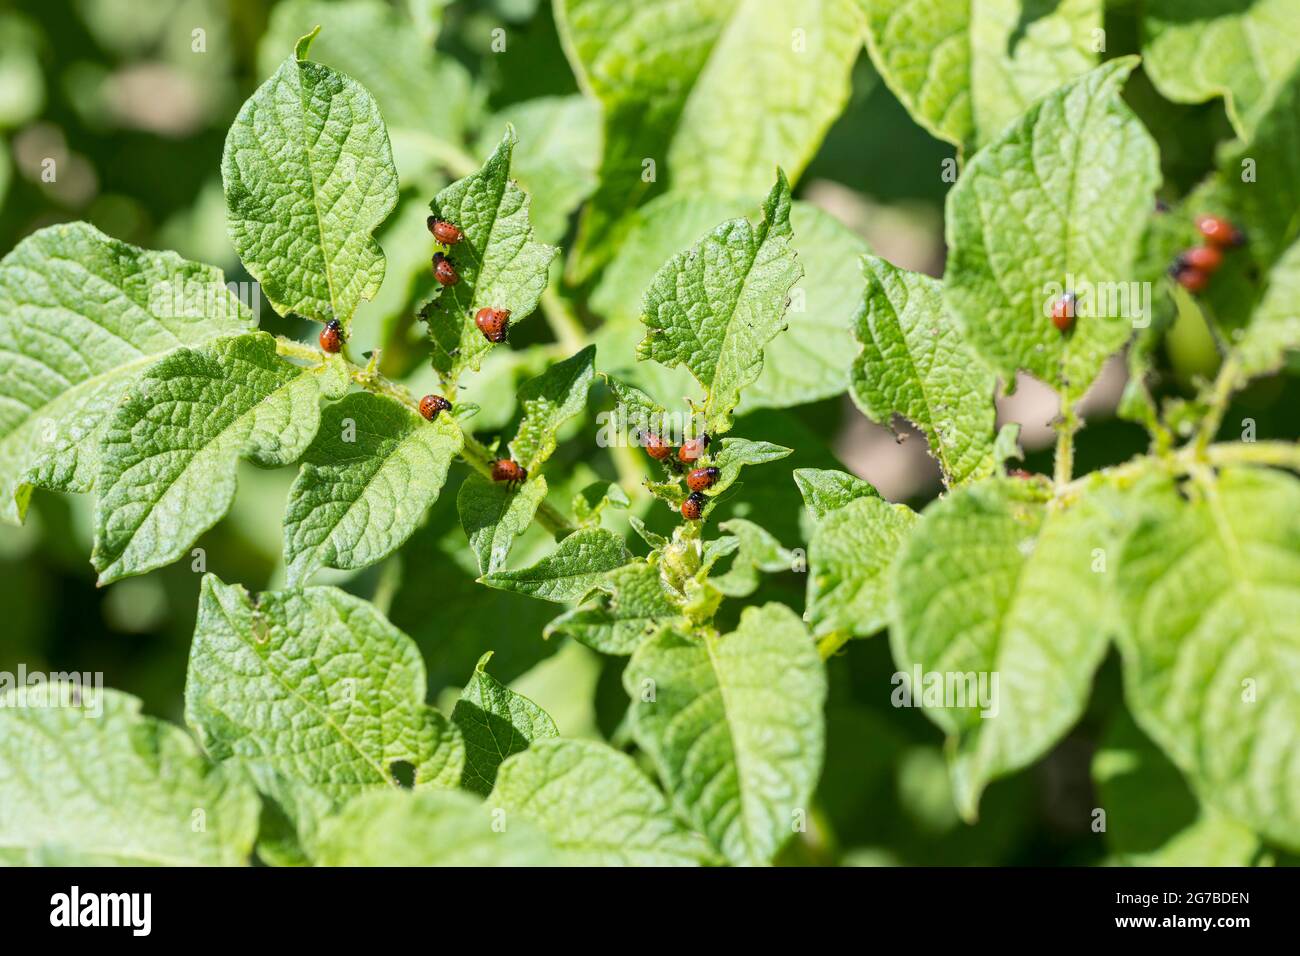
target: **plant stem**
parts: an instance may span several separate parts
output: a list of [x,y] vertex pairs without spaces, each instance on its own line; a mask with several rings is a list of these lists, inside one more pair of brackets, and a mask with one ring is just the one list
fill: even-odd
[[567,354],[572,354],[580,350],[586,342],[587,334],[585,329],[567,301],[557,293],[554,282],[542,292],[540,303],[545,317],[552,332]]
[[1054,477],[1057,488],[1061,489],[1070,484],[1073,477],[1074,447],[1074,436],[1080,425],[1080,421],[1073,407],[1063,394],[1061,400],[1061,419],[1057,425],[1058,434],[1056,443]]
[[1213,444],[1206,449],[1206,459],[1215,466],[1243,463],[1258,464],[1288,468],[1293,471],[1300,472],[1300,445],[1277,441],[1262,442],[1225,443]]
[[1199,454],[1204,455],[1211,442],[1218,433],[1231,398],[1238,384],[1239,364],[1235,354],[1229,354],[1221,366],[1215,381],[1213,392],[1209,401],[1209,409],[1199,428],[1195,445]]
[[847,644],[851,638],[851,633],[843,628],[832,631],[820,638],[817,644],[818,652],[822,660],[827,660]]

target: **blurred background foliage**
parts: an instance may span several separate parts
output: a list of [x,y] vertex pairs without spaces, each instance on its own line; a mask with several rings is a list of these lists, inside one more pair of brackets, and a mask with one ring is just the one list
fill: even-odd
[[[548,5],[537,0],[282,0],[19,0],[0,5],[0,249],[51,223],[83,218],[113,236],[221,266],[232,280],[247,281],[227,238],[219,166],[225,132],[240,105],[314,24],[325,24],[311,56],[357,77],[376,95],[388,124],[402,181],[402,202],[380,234],[389,272],[380,297],[362,306],[353,332],[361,350],[383,344],[385,369],[414,383],[430,380],[412,313],[431,282],[427,268],[426,204],[439,187],[476,166],[509,120],[520,133],[515,175],[534,196],[533,221],[544,239],[565,245],[574,228],[571,212],[594,187],[600,135],[597,108],[580,95]],[[832,662],[828,754],[813,828],[783,854],[785,863],[910,864],[1080,864],[1139,858],[1192,821],[1197,806],[1181,779],[1127,718],[1115,659],[1102,668],[1085,721],[1036,767],[990,787],[977,826],[961,824],[953,807],[939,733],[919,712],[889,706],[893,665],[885,638],[855,644]],[[178,721],[199,578],[188,562],[97,590],[88,560],[91,540],[88,498],[37,493],[25,528],[0,530],[0,669],[103,671],[105,684],[139,695],[151,713]],[[626,699],[618,680],[623,661],[541,637],[556,607],[477,584],[454,506],[460,474],[454,474],[424,526],[393,560],[358,574],[320,576],[372,600],[418,642],[427,660],[431,700],[448,705],[484,650],[494,650],[493,673],[546,707],[566,735],[617,735]],[[799,183],[798,197],[827,212],[874,251],[901,266],[940,275],[943,267],[943,163],[953,151],[917,126],[877,76],[864,50],[854,70],[851,100]],[[940,488],[922,438],[900,423],[898,435],[867,422],[843,396],[780,411],[757,409],[739,421],[734,433],[795,447],[787,462],[757,470],[721,517],[754,515],[789,548],[802,546],[801,508],[788,470],[795,467],[844,467],[874,481],[888,497],[922,507]],[[235,507],[201,542],[207,569],[256,591],[282,582],[280,520],[294,469],[260,470],[244,463]],[[1165,101],[1139,73],[1125,94],[1160,144],[1168,199],[1184,195],[1211,170],[1215,145],[1231,136],[1221,103],[1182,107]],[[532,321],[474,379],[466,396],[485,408],[472,425],[489,438],[517,418],[513,387],[560,353],[544,322]],[[1113,416],[1125,379],[1117,361],[1089,397],[1075,464],[1079,472],[1123,460],[1146,448],[1145,432]],[[1180,321],[1162,347],[1156,390],[1162,395],[1186,393],[1218,364],[1212,341],[1194,317]],[[548,473],[561,508],[593,478],[619,478],[589,419],[572,428]],[[1253,417],[1260,437],[1296,438],[1295,377],[1283,375],[1244,392],[1227,422]],[[1001,419],[1021,422],[1027,469],[1050,472],[1052,398],[1028,381],[1000,404]],[[603,309],[637,314],[638,302],[606,302],[589,288],[569,290],[581,320],[596,333],[602,370],[631,364],[627,326],[600,328]],[[1090,810],[1121,791],[1155,807],[1146,826],[1092,833]],[[1137,49],[1134,2],[1112,2],[1107,10],[1108,57]],[[775,599],[803,609],[803,576],[787,572],[766,578],[754,602]],[[1237,845],[1194,848],[1203,860],[1260,861],[1262,851],[1249,839]],[[516,547],[512,561],[525,565],[549,545],[536,527]],[[272,330],[302,333],[263,305],[261,323]],[[667,532],[673,518],[662,508],[646,516],[650,527]],[[496,29],[509,38],[506,52],[491,49]],[[59,171],[52,183],[40,175],[50,157]],[[734,620],[740,602],[728,602],[720,624]],[[613,403],[597,388],[592,413]]]

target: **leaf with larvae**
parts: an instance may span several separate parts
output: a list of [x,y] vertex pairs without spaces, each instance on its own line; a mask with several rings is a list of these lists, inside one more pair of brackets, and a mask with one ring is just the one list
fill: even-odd
[[[944,303],[961,328],[963,338],[1007,384],[1023,369],[1058,390],[1071,405],[1085,393],[1108,358],[1122,348],[1145,311],[1135,278],[1135,263],[1153,195],[1160,181],[1156,143],[1121,98],[1121,87],[1138,60],[1124,56],[1108,62],[1045,97],[972,158],[946,199],[946,232],[949,250],[943,288]],[[1051,305],[1064,291],[1080,291],[1076,322],[1069,334],[1062,334],[1051,321]]]
[[440,288],[419,314],[427,324],[433,348],[432,366],[446,384],[455,385],[466,372],[479,370],[482,360],[494,346],[475,325],[475,316],[482,307],[509,311],[511,327],[532,314],[547,284],[550,265],[558,250],[554,247],[534,241],[527,194],[510,178],[511,157],[518,138],[510,128],[481,169],[445,187],[429,205],[434,216],[457,225],[464,237],[446,252],[460,278],[456,284]]

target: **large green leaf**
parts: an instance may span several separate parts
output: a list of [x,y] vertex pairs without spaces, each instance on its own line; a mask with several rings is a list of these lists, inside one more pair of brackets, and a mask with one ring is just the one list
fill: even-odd
[[856,636],[867,637],[884,627],[888,619],[890,571],[898,551],[916,524],[917,514],[905,505],[889,503],[878,497],[863,495],[824,516],[817,525],[808,546],[808,579],[805,618],[816,635],[842,629]]
[[131,383],[154,361],[179,347],[199,345],[220,335],[252,328],[252,314],[226,289],[222,271],[166,252],[152,252],[111,239],[84,222],[44,228],[23,240],[0,263],[0,519],[14,524],[23,518],[33,484],[61,491],[89,492],[99,468],[99,441],[106,423]]
[[584,528],[576,531],[562,540],[554,551],[529,567],[512,570],[500,570],[483,575],[482,582],[494,588],[521,593],[544,600],[565,603],[580,600],[599,584],[605,572],[626,564],[632,559],[622,539],[610,531],[598,528]]
[[1300,241],[1296,241],[1270,272],[1268,289],[1252,317],[1250,324],[1234,345],[1242,375],[1247,378],[1272,372],[1281,367],[1288,351],[1300,348]]
[[890,641],[898,671],[895,701],[923,707],[926,715],[947,733],[955,797],[963,817],[974,820],[985,784],[1038,759],[1067,732],[1084,710],[1094,672],[1106,650],[1110,625],[1107,576],[1097,570],[1095,548],[1109,544],[1099,527],[1099,514],[1083,500],[1066,509],[1046,503],[1040,486],[1016,479],[1000,479],[962,488],[928,507],[897,555],[891,586]]
[[643,321],[649,331],[637,351],[638,359],[651,359],[669,367],[685,365],[707,392],[704,414],[708,432],[725,432],[731,428],[731,415],[739,402],[742,389],[756,381],[763,367],[763,348],[782,331],[790,291],[802,274],[791,240],[789,184],[781,173],[763,205],[763,220],[757,227],[742,217],[719,225],[690,249],[673,257],[661,267],[645,293]]
[[1104,814],[1107,847],[1124,863],[1147,866],[1248,866],[1254,861],[1259,849],[1259,840],[1249,829],[1218,814],[1202,810],[1178,770],[1136,726],[1126,711],[1120,711],[1109,725],[1092,760],[1092,774]]
[[17,865],[239,865],[247,862],[258,829],[259,801],[250,781],[237,767],[212,765],[180,728],[141,714],[139,699],[117,691],[69,683],[29,684],[14,690],[8,678],[0,683],[0,861]]
[[927,276],[898,269],[884,260],[868,256],[861,261],[866,283],[865,299],[857,317],[856,334],[863,348],[853,367],[851,396],[866,415],[881,424],[890,425],[894,415],[902,415],[925,433],[931,454],[940,462],[946,482],[957,483],[992,474],[996,411],[993,400],[997,379],[967,347],[959,330],[943,309],[941,284]]
[[1248,136],[1259,107],[1300,60],[1300,4],[1295,0],[1147,0],[1141,5],[1142,47],[1145,70],[1164,97],[1179,103],[1200,103],[1223,95],[1229,118],[1241,136]]
[[1195,501],[1179,501],[1170,491],[1171,511],[1145,520],[1124,544],[1118,581],[1126,626],[1122,634],[1126,696],[1139,724],[1186,774],[1203,800],[1273,841],[1300,850],[1300,780],[1293,763],[1300,746],[1300,696],[1294,676],[1300,663],[1300,481],[1287,474],[1258,470],[1227,470],[1211,485],[1201,485]]
[[545,835],[525,820],[509,819],[500,827],[491,809],[474,796],[458,792],[380,792],[365,793],[349,802],[337,815],[326,820],[322,828],[317,863],[328,866],[373,866],[396,867],[427,866],[478,867],[554,866],[559,863]]
[[503,762],[488,804],[505,810],[509,818],[518,813],[545,831],[565,864],[581,866],[682,866],[713,862],[715,858],[706,841],[676,821],[663,795],[629,757],[600,742],[575,740],[544,740]]
[[304,583],[318,568],[359,569],[375,563],[390,555],[412,534],[428,507],[439,496],[452,458],[462,449],[461,429],[445,415],[430,424],[408,407],[388,398],[358,391],[326,409],[315,440],[305,454],[303,466],[290,491],[284,522],[285,556],[289,585]]
[[[1138,61],[1131,57],[1110,61],[1041,100],[972,159],[946,200],[949,255],[944,282],[944,301],[962,328],[964,337],[1008,383],[1021,368],[1058,389],[1072,403],[1084,394],[1108,357],[1122,347],[1138,320],[1145,321],[1133,266],[1159,177],[1156,144],[1120,98],[1121,86]],[[1063,335],[1051,322],[1051,304],[1065,290],[1081,294],[1073,331]]]
[[460,730],[465,744],[465,765],[460,783],[463,788],[486,795],[492,791],[500,767],[507,758],[522,751],[537,739],[558,737],[559,733],[553,720],[544,710],[528,698],[514,692],[487,673],[486,665],[493,653],[487,652],[479,661],[452,714],[452,720]]
[[166,565],[180,557],[198,537],[225,514],[235,496],[237,463],[242,456],[267,467],[291,463],[302,454],[318,430],[321,396],[338,398],[347,387],[346,375],[334,361],[312,368],[295,365],[277,355],[274,338],[258,332],[217,340],[204,347],[174,352],[144,372],[116,409],[103,434],[100,471],[96,480],[95,543],[91,562],[99,572],[101,584]]
[[[1220,153],[1218,181],[1224,202],[1246,233],[1250,254],[1264,268],[1271,267],[1300,236],[1300,220],[1295,211],[1300,204],[1300,67],[1298,65],[1259,108],[1253,136],[1247,141],[1235,143]],[[1247,176],[1247,162],[1253,175]]]
[[445,382],[455,384],[466,371],[477,371],[485,355],[493,346],[476,326],[474,316],[483,307],[509,311],[512,326],[533,312],[547,284],[548,268],[558,249],[533,240],[528,197],[510,178],[511,156],[518,139],[510,128],[481,169],[449,185],[437,194],[429,206],[435,216],[458,225],[464,237],[447,252],[460,277],[456,284],[442,288],[422,310],[433,346],[433,367]]
[[412,765],[415,787],[453,787],[459,782],[464,759],[464,742],[450,722],[425,702],[425,669],[416,645],[367,602],[329,586],[266,592],[254,599],[240,585],[226,585],[211,574],[204,576],[186,684],[186,718],[212,757],[246,764],[262,786],[271,775],[280,775],[339,803],[366,789],[398,786],[395,764]]
[[408,186],[434,162],[459,159],[466,133],[480,106],[464,68],[452,56],[434,53],[403,13],[383,0],[289,0],[273,7],[267,29],[258,44],[260,72],[272,73],[297,38],[321,23],[327,28],[311,45],[314,60],[354,79],[375,97],[387,126],[402,184]]
[[397,205],[398,183],[387,133],[375,99],[356,80],[306,59],[315,32],[300,39],[287,61],[244,103],[227,136],[222,164],[231,242],[275,309],[282,314],[294,313],[323,322],[336,319],[348,327],[359,302],[376,296],[385,274],[385,259],[373,232]]
[[991,140],[1034,101],[1097,63],[1097,42],[1102,34],[1103,0],[1061,0],[1047,5],[1029,0],[862,0],[867,12],[867,43],[878,72],[916,121],[934,135],[970,152]]
[[[805,274],[794,290],[785,316],[786,332],[771,340],[764,349],[762,373],[741,399],[740,413],[763,407],[786,407],[841,394],[848,384],[855,346],[852,333],[854,312],[861,297],[862,279],[857,260],[868,250],[864,241],[821,209],[799,200],[791,205],[792,243]],[[632,218],[628,239],[603,274],[590,302],[594,309],[619,328],[638,319],[644,295],[662,261],[690,247],[713,224],[745,214],[748,203],[707,193],[670,192],[647,203]],[[658,394],[674,397],[688,390],[681,387],[664,387],[655,382],[644,383]],[[644,379],[645,365],[629,370],[634,381]]]
[[603,107],[605,148],[600,170],[600,185],[585,211],[573,266],[579,279],[606,263],[624,236],[628,214],[667,179],[672,187],[756,199],[766,187],[773,166],[781,165],[797,178],[848,99],[850,72],[862,45],[862,18],[856,0],[694,0],[647,0],[633,5],[617,0],[560,0],[555,13],[563,44],[581,84]]
[[630,712],[632,732],[639,746],[650,754],[676,807],[731,863],[767,864],[809,812],[812,795],[821,767],[824,739],[823,705],[826,694],[825,670],[808,633],[795,613],[780,604],[745,608],[736,631],[720,636],[710,631],[691,635],[668,628],[640,646],[624,673],[624,685],[633,701]]
[[516,537],[527,530],[547,492],[545,476],[534,476],[516,489],[504,483],[492,481],[473,473],[462,484],[457,497],[457,505],[462,524],[482,574],[489,574],[503,568]]
[[583,412],[586,407],[587,393],[594,376],[595,346],[588,346],[568,359],[554,364],[540,375],[522,384],[518,392],[518,402],[523,414],[516,436],[509,445],[513,459],[530,472],[549,458],[556,448],[558,427]]

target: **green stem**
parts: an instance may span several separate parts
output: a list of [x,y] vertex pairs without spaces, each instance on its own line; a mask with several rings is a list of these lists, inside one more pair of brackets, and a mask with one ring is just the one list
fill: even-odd
[[818,653],[823,661],[827,660],[847,644],[851,638],[851,633],[843,628],[832,631],[820,638],[817,644]]
[[1055,452],[1055,464],[1054,475],[1057,488],[1061,489],[1069,485],[1073,477],[1074,449],[1074,436],[1080,425],[1080,421],[1068,399],[1062,394],[1061,405],[1061,419],[1057,425],[1058,434]]
[[1269,441],[1268,442],[1222,443],[1210,445],[1206,450],[1206,457],[1209,462],[1217,467],[1238,463],[1259,464],[1286,468],[1300,473],[1300,445],[1286,442]]
[[543,292],[540,298],[540,305],[553,334],[568,354],[572,354],[583,348],[587,337],[586,330],[566,300],[558,294],[555,284],[551,283]]
[[1208,411],[1200,426],[1195,444],[1199,454],[1204,455],[1220,428],[1232,396],[1238,385],[1239,363],[1235,354],[1230,354],[1223,363],[1215,380],[1213,392],[1210,398]]

